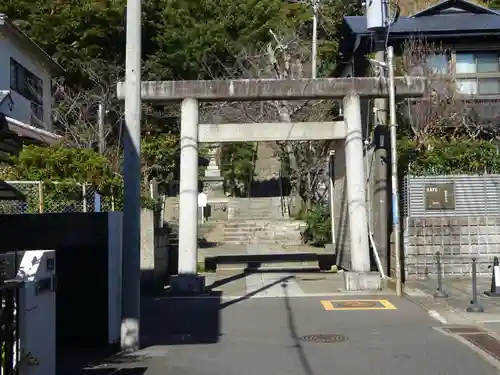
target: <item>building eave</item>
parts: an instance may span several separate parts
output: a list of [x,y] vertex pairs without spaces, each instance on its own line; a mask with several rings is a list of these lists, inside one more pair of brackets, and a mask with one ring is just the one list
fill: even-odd
[[9,130],[14,133],[20,137],[25,138],[49,145],[55,145],[61,142],[62,138],[61,136],[46,130],[35,127],[9,117],[5,116]]
[[64,68],[59,64],[26,34],[13,24],[6,15],[0,13],[0,33],[2,33],[13,38],[21,44],[23,48],[24,48],[38,58],[40,62],[52,76],[58,77],[59,76],[63,76],[65,72]]

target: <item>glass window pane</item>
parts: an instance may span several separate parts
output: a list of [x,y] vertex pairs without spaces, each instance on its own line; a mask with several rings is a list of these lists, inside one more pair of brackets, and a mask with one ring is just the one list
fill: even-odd
[[477,94],[477,80],[473,79],[457,79],[458,89],[459,92],[463,94],[469,95],[473,95]]
[[436,74],[447,74],[449,69],[448,56],[444,54],[435,54],[428,57],[428,65],[431,71],[432,72]]
[[486,95],[499,94],[500,92],[500,83],[498,79],[491,78],[493,79],[480,79],[478,85],[478,93],[481,95]]
[[456,56],[456,73],[476,73],[476,64],[475,57],[473,53],[457,53]]
[[498,72],[499,70],[499,63],[498,54],[496,53],[480,53],[476,55],[477,61],[477,72],[479,73]]
[[16,65],[12,59],[11,58],[10,65],[10,88],[14,90],[18,90],[17,77],[17,72]]

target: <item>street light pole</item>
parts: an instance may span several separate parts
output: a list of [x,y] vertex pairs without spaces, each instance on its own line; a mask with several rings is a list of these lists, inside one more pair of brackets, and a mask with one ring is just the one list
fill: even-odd
[[124,149],[124,197],[123,220],[122,269],[122,313],[121,336],[121,347],[123,351],[130,352],[139,349],[140,295],[140,179],[140,133],[141,111],[141,0],[128,0],[126,13],[126,47],[125,78],[125,116]]
[[321,0],[288,0],[290,3],[309,4],[312,6],[312,10],[313,18],[312,16],[313,29],[312,33],[311,62],[311,76],[313,79],[317,77],[317,36],[318,20],[318,16]]
[[313,79],[317,77],[317,34],[318,16],[319,4],[320,0],[312,0],[313,18],[313,31],[312,40],[311,63],[311,75]]

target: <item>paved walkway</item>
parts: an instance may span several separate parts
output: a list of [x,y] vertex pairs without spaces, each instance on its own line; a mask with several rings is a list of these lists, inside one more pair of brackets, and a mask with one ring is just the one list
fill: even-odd
[[[117,374],[174,375],[330,375],[334,373],[347,373],[359,375],[420,375],[425,374],[434,375],[485,375],[500,374],[497,362],[459,336],[442,330],[443,325],[431,317],[427,311],[408,299],[381,294],[368,296],[341,293],[340,274],[263,273],[242,276],[237,274],[213,275],[213,294],[209,297],[187,298],[152,298],[143,300],[142,344],[147,348],[133,356],[120,359],[120,364],[108,362],[97,374],[111,374],[117,368],[122,368]],[[329,334],[343,340],[335,343],[308,340],[319,333],[324,340]],[[348,304],[347,309],[338,300],[357,300],[358,304]],[[231,289],[233,283],[241,285]],[[367,299],[377,302],[365,303]]]

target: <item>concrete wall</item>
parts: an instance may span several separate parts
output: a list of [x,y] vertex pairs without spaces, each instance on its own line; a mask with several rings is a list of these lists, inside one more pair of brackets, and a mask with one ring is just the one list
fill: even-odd
[[471,257],[478,257],[478,273],[486,276],[492,273],[487,267],[492,264],[493,257],[500,254],[500,216],[496,217],[452,217],[430,218],[412,218],[406,219],[404,233],[404,250],[405,274],[408,279],[422,279],[436,276],[435,253],[439,251],[442,255],[443,265],[443,270],[445,277],[471,277]]
[[168,267],[168,252],[167,246],[168,240],[168,236],[166,228],[159,226],[159,221],[154,212],[148,209],[142,209],[141,214],[141,269],[143,277],[143,282],[147,285],[151,286],[162,282],[167,277]]
[[16,92],[10,89],[10,59],[11,57],[43,81],[43,120],[46,130],[52,130],[52,89],[51,76],[34,57],[24,51],[21,46],[10,38],[0,33],[0,51],[3,51],[0,55],[0,90],[4,90],[11,91],[11,96],[14,103],[11,111],[6,105],[2,105],[1,111],[6,115],[29,125],[31,124],[31,105],[30,101]]

